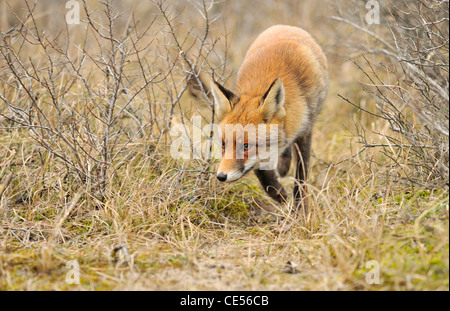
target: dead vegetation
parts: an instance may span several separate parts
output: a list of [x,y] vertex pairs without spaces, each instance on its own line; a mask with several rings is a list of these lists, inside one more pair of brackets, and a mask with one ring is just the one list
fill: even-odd
[[[335,20],[351,25],[359,32],[364,32],[371,40],[364,44],[353,42],[353,47],[359,48],[360,57],[354,62],[365,77],[364,90],[373,96],[376,102],[376,110],[372,110],[363,103],[350,103],[362,110],[389,123],[391,134],[372,132],[380,136],[379,142],[369,141],[366,135],[366,126],[356,125],[356,134],[365,148],[377,148],[388,157],[396,168],[391,177],[398,181],[428,187],[435,185],[439,187],[448,186],[449,172],[449,33],[449,2],[428,0],[415,2],[403,0],[394,2],[387,1],[380,13],[383,17],[383,23],[377,33],[358,24],[358,12],[340,10],[342,16],[334,16]],[[349,100],[341,96],[345,101]]]
[[[448,2],[440,1],[447,11],[447,20],[431,0],[422,7],[405,4],[399,16],[393,7],[383,2],[381,24],[369,26],[370,34],[363,23],[365,1],[357,1],[351,6],[343,2],[338,10],[315,1],[256,2],[252,1],[200,2],[184,3],[173,1],[80,1],[81,25],[67,25],[63,19],[67,11],[63,5],[47,7],[47,1],[10,1],[1,2],[0,81],[0,288],[6,290],[62,289],[66,290],[123,289],[176,290],[226,289],[237,290],[448,290],[448,98],[441,90],[448,91]],[[259,32],[276,23],[299,25],[312,33],[327,52],[330,65],[330,92],[314,133],[310,188],[311,214],[300,222],[289,213],[289,206],[276,207],[270,212],[260,209],[254,201],[266,200],[253,174],[234,184],[222,185],[215,180],[215,159],[176,160],[170,157],[171,129],[174,124],[182,124],[191,131],[190,116],[199,113],[206,124],[215,118],[204,78],[212,75],[229,86],[248,46]],[[69,260],[77,260],[80,268],[80,285],[66,282]],[[380,264],[380,284],[369,284],[365,279],[372,259]],[[414,50],[413,42],[422,42],[419,50]],[[391,46],[379,46],[380,37]],[[360,46],[351,38],[358,35]]]

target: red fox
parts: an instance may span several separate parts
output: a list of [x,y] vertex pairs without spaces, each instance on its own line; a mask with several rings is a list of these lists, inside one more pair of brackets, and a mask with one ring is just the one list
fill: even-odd
[[[296,166],[294,193],[294,201],[298,208],[305,206],[306,184],[311,148],[312,129],[327,94],[328,85],[327,60],[321,48],[307,32],[297,27],[276,24],[260,34],[250,47],[238,72],[235,90],[231,91],[214,81],[211,82],[211,90],[217,115],[223,135],[223,154],[232,153],[241,146],[244,151],[244,157],[222,157],[216,176],[220,182],[229,182],[237,180],[253,169],[267,194],[278,202],[286,202],[287,194],[277,177],[286,175],[289,170],[292,152]],[[256,146],[245,137],[230,136],[226,138],[226,124],[256,125],[261,124],[278,125],[278,168],[265,171],[259,167],[259,162],[247,156]]]

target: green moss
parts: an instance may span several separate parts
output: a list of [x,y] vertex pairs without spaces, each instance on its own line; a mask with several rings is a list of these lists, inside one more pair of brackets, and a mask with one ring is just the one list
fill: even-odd
[[168,264],[172,267],[177,268],[183,267],[184,266],[188,264],[188,262],[187,258],[183,255],[179,255],[175,256],[169,256],[167,259]]

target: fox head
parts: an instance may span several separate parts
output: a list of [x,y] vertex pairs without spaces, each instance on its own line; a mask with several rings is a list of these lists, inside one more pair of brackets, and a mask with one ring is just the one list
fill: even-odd
[[[235,94],[216,82],[211,81],[211,91],[213,96],[216,115],[217,115],[222,135],[222,158],[217,173],[217,177],[219,181],[225,181],[229,182],[237,180],[243,176],[253,168],[255,168],[260,164],[262,151],[261,142],[265,145],[264,152],[266,153],[267,148],[276,148],[275,152],[278,156],[278,146],[270,146],[271,142],[275,141],[279,144],[285,140],[284,133],[284,120],[286,115],[285,106],[285,90],[282,80],[278,78],[270,85],[264,94],[250,95],[252,94]],[[272,125],[277,125],[274,132]]]

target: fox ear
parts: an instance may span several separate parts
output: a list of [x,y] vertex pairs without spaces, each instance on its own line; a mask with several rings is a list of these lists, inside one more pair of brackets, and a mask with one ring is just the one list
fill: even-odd
[[203,72],[200,72],[198,76],[199,77],[196,77],[192,74],[188,76],[187,81],[187,90],[189,94],[193,97],[199,99],[203,99],[204,97],[202,96],[207,95],[208,99],[212,100],[211,94],[209,86],[208,79],[207,75]]
[[227,114],[231,111],[231,101],[235,96],[232,92],[228,90],[224,87],[215,81],[213,79],[211,82],[211,89],[214,100],[215,110],[219,120],[220,122],[225,116]]
[[284,107],[285,99],[285,91],[283,83],[281,79],[277,78],[271,85],[268,90],[262,98],[263,102],[260,108],[264,116],[265,122],[270,122],[274,117],[281,119],[286,116],[285,105]]

